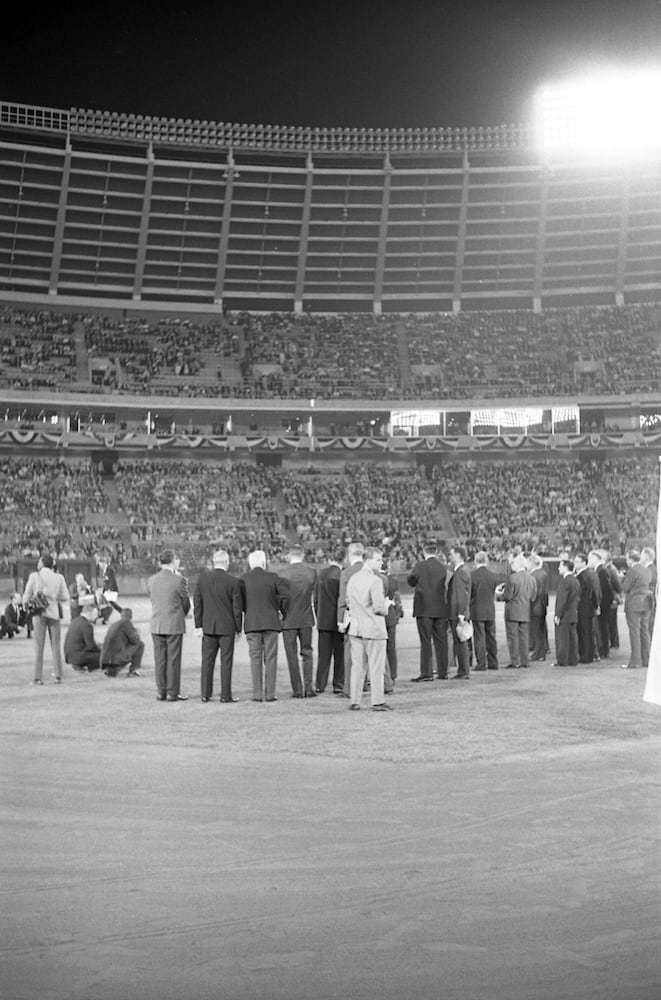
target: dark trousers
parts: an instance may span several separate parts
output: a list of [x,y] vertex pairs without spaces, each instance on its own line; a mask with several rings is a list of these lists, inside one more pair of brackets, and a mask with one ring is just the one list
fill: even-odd
[[473,647],[477,669],[482,670],[486,669],[497,670],[498,666],[496,627],[494,620],[473,621]]
[[[287,628],[282,631],[283,641],[289,672],[291,687],[294,694],[312,691],[313,674],[312,627],[302,627],[300,628]],[[300,653],[301,666],[299,666],[299,649]]]
[[76,655],[76,661],[70,661],[70,663],[73,668],[78,670],[85,669],[91,672],[100,668],[100,651],[89,650],[89,651]]
[[0,618],[0,638],[6,637],[11,638],[19,632],[19,628],[17,625],[9,624],[3,614]]
[[578,646],[577,623],[561,623],[555,627],[555,638],[556,660],[557,665],[562,666],[575,666],[578,662]]
[[595,657],[593,619],[593,615],[579,615],[579,619],[577,625],[578,640],[579,660],[583,663],[592,663]]
[[469,676],[470,672],[470,660],[471,656],[470,649],[470,643],[467,641],[462,642],[459,638],[456,631],[458,620],[451,620],[450,624],[453,642],[453,648],[454,658],[458,674],[464,676]]
[[610,608],[602,608],[600,614],[595,620],[596,631],[598,642],[598,650],[600,658],[608,658],[611,644],[610,633]]
[[136,673],[140,669],[145,646],[141,640],[138,644],[127,645],[124,650],[124,656],[127,658],[121,663],[108,663],[102,662],[101,665],[105,672],[114,676],[128,663],[129,665],[129,674]]
[[547,638],[546,619],[545,615],[531,615],[529,626],[530,632],[530,646],[533,659],[542,660],[546,659],[546,652],[548,643]]
[[253,698],[261,701],[264,697],[270,701],[275,698],[277,670],[278,632],[274,630],[246,632],[246,637],[248,645],[253,689]]
[[420,643],[420,675],[424,677],[433,677],[432,651],[433,647],[439,677],[447,677],[448,665],[447,621],[441,618],[417,617],[416,621]]
[[386,653],[386,658],[387,668],[389,669],[390,677],[393,682],[397,679],[398,671],[398,663],[396,643],[396,635],[397,623],[386,627],[387,632]]
[[615,604],[610,610],[609,615],[609,638],[610,648],[617,649],[619,648],[619,628],[618,619],[619,605]]
[[221,699],[232,699],[232,677],[235,635],[221,635],[204,633],[202,638],[201,659],[201,697],[210,699],[213,694],[213,680],[217,655],[220,650],[220,676],[221,688],[220,695]]
[[323,692],[327,685],[332,659],[333,665],[333,691],[342,689],[344,682],[344,635],[336,630],[318,630],[318,656],[316,678],[316,689]]
[[181,663],[183,640],[183,634],[160,634],[152,633],[154,651],[155,675],[158,696],[162,698],[176,699],[180,692]]

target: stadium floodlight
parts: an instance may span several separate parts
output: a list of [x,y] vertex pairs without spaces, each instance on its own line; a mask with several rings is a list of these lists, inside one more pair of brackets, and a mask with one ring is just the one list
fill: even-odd
[[572,158],[594,162],[629,162],[661,157],[661,68],[648,67],[632,70],[600,70],[584,76],[542,86],[534,97],[534,123],[537,147],[545,161]]

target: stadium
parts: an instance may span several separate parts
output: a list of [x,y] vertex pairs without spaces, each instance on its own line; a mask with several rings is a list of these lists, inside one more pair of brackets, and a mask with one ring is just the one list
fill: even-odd
[[[0,571],[3,604],[24,584],[41,551],[53,551],[68,584],[81,569],[94,577],[99,554],[110,556],[145,639],[150,624],[145,582],[165,546],[180,551],[191,588],[217,546],[227,548],[238,576],[252,550],[263,548],[276,568],[294,541],[321,567],[332,548],[356,540],[382,545],[401,584],[408,623],[400,626],[402,689],[416,668],[418,651],[406,580],[427,539],[486,551],[497,568],[519,549],[543,555],[555,587],[560,554],[604,547],[623,571],[628,549],[656,545],[661,416],[661,173],[659,156],[602,164],[539,154],[532,124],[455,128],[327,128],[229,123],[0,102],[0,476],[5,504]],[[101,678],[71,677],[63,698],[36,703],[28,684],[31,651],[0,645],[4,692],[10,705],[8,799],[19,837],[35,823],[34,838],[8,848],[23,881],[12,875],[3,965],[8,998],[141,997],[312,998],[650,998],[658,996],[658,872],[653,871],[658,708],[641,704],[644,678],[594,663],[560,682],[547,664],[479,691],[451,691],[452,706],[403,690],[394,729],[358,732],[328,699],[292,716],[282,675],[279,714],[258,722],[247,703],[223,726],[182,715],[164,725],[150,682],[129,693]],[[199,680],[199,649],[187,635],[184,671],[191,694]],[[75,859],[57,843],[48,864],[49,823],[77,847]],[[91,751],[104,780],[89,774],[81,747]],[[66,774],[44,779],[51,752]],[[21,755],[34,730],[36,768]],[[180,861],[163,858],[162,831]],[[248,670],[243,649],[234,669]],[[79,831],[95,851],[80,850]]]

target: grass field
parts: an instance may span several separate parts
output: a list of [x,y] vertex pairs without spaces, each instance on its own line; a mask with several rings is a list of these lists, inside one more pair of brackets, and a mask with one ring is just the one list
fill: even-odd
[[[327,693],[312,700],[292,700],[281,646],[277,704],[251,702],[246,638],[238,639],[234,675],[235,706],[199,702],[199,641],[189,621],[182,676],[187,703],[156,702],[147,600],[138,597],[128,602],[147,646],[141,679],[66,672],[63,685],[52,685],[47,651],[44,688],[32,688],[32,640],[0,641],[0,711],[2,715],[2,942],[0,946],[0,994],[10,1000],[87,1000],[251,998],[432,998],[656,1000],[661,993],[661,896],[659,872],[661,709],[642,702],[645,671],[621,671],[628,654],[623,616],[618,657],[597,664],[561,669],[537,662],[527,670],[474,674],[469,682],[409,683],[418,672],[418,639],[408,597],[398,635],[400,667],[391,713],[347,712],[347,701]],[[504,640],[499,649],[502,666],[508,662]]]

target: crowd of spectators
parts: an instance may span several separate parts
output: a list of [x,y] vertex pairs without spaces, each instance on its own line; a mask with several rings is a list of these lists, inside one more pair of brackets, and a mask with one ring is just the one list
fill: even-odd
[[311,466],[303,472],[281,472],[279,481],[284,507],[284,523],[287,530],[295,531],[299,540],[309,552],[329,551],[335,546],[353,540],[376,541],[386,549],[393,560],[407,567],[415,557],[424,538],[442,528],[437,515],[433,489],[423,469],[394,469],[386,465],[347,463],[344,468],[333,472],[323,472]]
[[115,560],[121,563],[126,556],[120,530],[107,517],[109,499],[98,472],[88,460],[65,461],[53,458],[24,458],[11,456],[0,458],[0,493],[3,499],[5,516],[0,527],[0,563],[5,566],[22,557],[36,557],[43,551],[53,552],[60,560],[88,558],[105,548]]
[[91,558],[103,551],[120,567],[140,559],[155,559],[163,545],[183,545],[201,554],[212,544],[223,544],[237,565],[244,565],[249,551],[263,547],[275,563],[281,559],[293,539],[300,541],[311,560],[319,560],[334,547],[355,540],[380,544],[402,573],[416,561],[424,541],[431,536],[462,542],[471,553],[483,549],[499,560],[518,545],[552,557],[564,549],[581,550],[604,547],[618,554],[631,545],[654,545],[658,494],[658,461],[657,457],[583,461],[557,458],[543,461],[447,461],[427,469],[358,461],[325,468],[313,462],[295,471],[231,460],[219,462],[167,459],[120,459],[115,466],[112,507],[99,470],[88,460],[7,457],[0,460],[0,484],[7,514],[0,529],[0,561],[5,567],[17,559],[51,550],[59,560]]
[[471,551],[483,549],[499,559],[518,544],[550,556],[566,549],[589,551],[592,547],[602,547],[609,536],[609,530],[593,486],[599,471],[595,467],[555,460],[555,461],[498,463],[476,462],[448,463],[434,467],[432,475],[437,503],[446,505],[459,540]]
[[640,548],[652,544],[656,533],[656,525],[659,502],[659,457],[654,455],[633,459],[607,459],[599,466],[599,474],[614,510],[618,522],[621,552],[624,553],[631,543]]
[[631,305],[621,306],[581,306],[543,310],[468,311],[459,313],[399,314],[344,313],[340,314],[229,313],[215,321],[167,318],[157,320],[95,313],[72,315],[46,311],[5,310],[0,327],[0,364],[12,374],[4,380],[13,386],[44,386],[56,388],[76,377],[76,349],[72,332],[79,328],[88,357],[107,361],[100,388],[113,392],[175,394],[205,397],[269,398],[470,399],[538,395],[563,397],[578,392],[601,395],[660,390],[661,386],[661,305]]
[[[238,354],[240,343],[239,333],[231,325],[222,321],[206,323],[185,319],[166,318],[155,321],[131,317],[113,318],[107,315],[87,314],[82,319],[86,349],[90,358],[102,358],[112,361],[104,380],[109,387],[122,391],[140,391],[148,393],[154,390],[153,381],[161,376],[175,376],[190,379],[188,389],[192,395],[221,394],[223,383],[222,361]],[[198,380],[205,367],[205,355],[213,365],[220,360],[220,366],[209,374],[210,386]],[[169,391],[181,390],[182,386],[172,386]],[[159,386],[159,391],[167,390],[167,386]],[[229,383],[224,387],[229,391]]]
[[244,313],[234,316],[234,322],[243,327],[245,351],[242,367],[244,378],[242,394],[257,398],[356,398],[387,399],[401,397],[402,361],[397,324],[385,318],[366,314],[322,315],[274,313],[262,316]]
[[7,386],[21,389],[44,388],[55,389],[74,380],[76,376],[76,351],[73,333],[75,317],[68,314],[46,310],[24,310],[6,307],[0,311],[0,376]]
[[165,538],[176,535],[186,542],[222,541],[233,555],[244,557],[252,548],[263,547],[274,557],[285,551],[286,540],[275,500],[277,483],[267,468],[234,461],[216,465],[206,462],[181,462],[173,460],[121,459],[115,477],[119,494],[118,509],[152,554],[157,553]]

